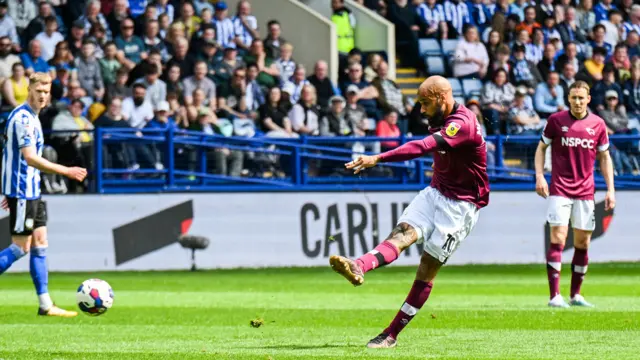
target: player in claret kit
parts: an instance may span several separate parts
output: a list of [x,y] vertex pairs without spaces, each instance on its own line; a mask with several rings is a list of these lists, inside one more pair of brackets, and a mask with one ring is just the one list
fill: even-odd
[[40,171],[54,173],[66,176],[77,181],[82,181],[87,173],[84,168],[68,167],[52,163],[42,157],[44,142],[43,134],[38,114],[49,102],[52,79],[47,73],[35,73],[30,76],[27,101],[13,110],[6,121],[4,132],[5,142],[2,158],[2,193],[6,196],[1,204],[2,208],[9,210],[12,244],[0,252],[0,274],[4,273],[12,264],[30,252],[30,272],[39,300],[38,315],[48,316],[71,317],[77,316],[77,312],[64,310],[54,305],[48,292],[48,270],[46,257],[47,243],[46,221],[47,217],[44,204],[41,200],[40,183]]
[[441,267],[469,234],[478,220],[479,210],[487,205],[489,200],[489,187],[486,169],[486,144],[482,136],[480,126],[474,113],[463,105],[456,103],[453,98],[451,85],[444,77],[432,76],[422,83],[418,92],[418,100],[421,105],[421,111],[429,120],[431,134],[423,139],[409,142],[393,150],[375,156],[360,156],[345,166],[356,173],[380,163],[411,160],[433,152],[433,175],[431,184],[417,195],[406,209],[387,239],[370,252],[355,260],[335,255],[330,257],[330,266],[355,286],[363,284],[365,273],[394,261],[402,251],[416,242],[424,242],[424,249],[413,285],[403,305],[391,323],[384,331],[369,342],[367,346],[371,348],[387,348],[395,346],[398,335],[428,299],[434,278]]
[[[588,249],[592,233],[595,227],[594,200],[595,187],[594,182],[594,163],[597,157],[600,163],[601,172],[606,182],[605,208],[610,211],[615,205],[615,199],[612,162],[608,151],[609,143],[607,128],[603,119],[589,112],[588,105],[591,99],[588,84],[582,81],[576,81],[571,86],[569,92],[570,110],[555,113],[549,117],[535,155],[536,187],[537,194],[548,199],[547,219],[551,229],[551,242],[547,255],[547,270],[550,292],[549,306],[556,307],[583,306],[592,307],[579,292],[588,266]],[[569,220],[573,228],[575,250],[572,262],[572,272],[570,301],[568,305],[560,294],[559,287],[562,253],[568,233]],[[549,188],[544,175],[544,163],[545,151],[551,145],[552,168],[551,185]]]

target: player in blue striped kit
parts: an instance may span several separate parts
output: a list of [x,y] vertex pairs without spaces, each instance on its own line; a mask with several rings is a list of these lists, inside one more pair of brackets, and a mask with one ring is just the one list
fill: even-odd
[[30,252],[30,272],[39,300],[38,315],[49,316],[74,317],[78,313],[64,310],[54,305],[48,293],[48,271],[46,259],[47,240],[45,207],[41,200],[40,183],[40,171],[63,175],[77,181],[82,181],[87,175],[86,169],[75,167],[67,167],[49,162],[41,156],[44,144],[42,129],[38,116],[39,112],[49,103],[52,78],[48,74],[42,73],[31,74],[27,102],[15,108],[7,119],[4,131],[5,145],[3,150],[1,179],[2,192],[5,196],[1,206],[10,212],[10,220],[12,244],[0,252],[0,274],[4,273],[13,263]]

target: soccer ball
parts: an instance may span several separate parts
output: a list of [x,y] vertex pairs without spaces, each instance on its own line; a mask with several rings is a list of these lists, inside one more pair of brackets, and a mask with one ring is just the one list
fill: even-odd
[[90,279],[83,282],[78,289],[76,295],[77,304],[81,311],[90,316],[98,316],[103,314],[113,305],[114,295],[112,288],[107,282],[99,279]]

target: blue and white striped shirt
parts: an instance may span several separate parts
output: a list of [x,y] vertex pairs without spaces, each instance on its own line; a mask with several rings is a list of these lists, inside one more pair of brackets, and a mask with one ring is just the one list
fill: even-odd
[[216,28],[216,34],[218,43],[223,49],[228,47],[232,48],[236,48],[235,39],[236,34],[235,27],[232,20],[228,18],[221,20],[214,18],[213,23]]
[[418,14],[430,27],[436,25],[440,22],[446,21],[444,11],[444,7],[440,4],[436,4],[432,9],[426,4],[420,4],[416,10]]
[[466,24],[471,23],[470,13],[467,4],[463,2],[456,3],[448,0],[444,4],[444,9],[445,13],[446,21],[451,23],[461,37],[463,34],[463,26]]
[[44,144],[42,129],[41,124],[38,117],[26,102],[13,110],[6,121],[4,134],[5,136],[5,142],[2,161],[2,193],[8,197],[32,200],[40,198],[41,194],[40,187],[40,170],[28,165],[26,160],[21,153],[21,149],[25,147],[34,146],[38,155],[41,156]]
[[[240,17],[236,16],[233,20],[233,22],[235,29],[235,35],[240,38],[241,42],[247,47],[251,46],[254,39],[250,31],[244,26]],[[248,24],[252,29],[257,31],[258,27],[257,21],[256,17],[252,15],[245,16]]]

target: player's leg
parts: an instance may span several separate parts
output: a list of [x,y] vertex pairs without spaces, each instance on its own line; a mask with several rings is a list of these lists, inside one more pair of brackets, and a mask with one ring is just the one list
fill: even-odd
[[0,252],[0,274],[4,273],[15,262],[27,254],[31,246],[31,227],[25,225],[31,225],[26,219],[31,218],[29,212],[28,203],[26,199],[6,198],[10,216],[10,224],[12,240],[12,244],[8,247]]
[[[425,228],[430,226],[435,207],[433,198],[435,189],[428,187],[416,196],[404,211],[391,233],[383,242],[367,253],[357,259],[353,260],[340,256],[335,255],[330,257],[330,264],[332,268],[356,286],[361,285],[364,281],[364,274],[367,272],[388,264],[396,260],[401,252],[416,242],[422,240]],[[417,224],[425,224],[424,228]]]
[[410,291],[401,308],[389,326],[379,335],[370,341],[367,346],[371,348],[386,348],[395,346],[397,336],[407,325],[422,307],[427,300],[431,292],[433,284],[432,282],[441,267],[456,250],[472,230],[477,222],[479,213],[474,204],[448,199],[438,193],[436,197],[432,231],[428,234],[420,264],[417,271],[415,280]]
[[574,254],[572,262],[572,273],[570,299],[570,305],[592,307],[593,305],[586,301],[580,292],[581,288],[588,266],[588,250],[593,230],[595,229],[595,216],[594,212],[595,206],[594,202],[590,200],[578,200],[574,205],[572,213],[572,219],[574,239]]
[[550,244],[546,255],[548,280],[549,284],[550,298],[548,305],[554,307],[569,307],[565,301],[560,293],[560,281],[562,254],[567,236],[568,232],[568,225],[571,214],[572,200],[563,197],[555,196],[550,196],[549,200],[547,216],[547,221],[550,225]]

